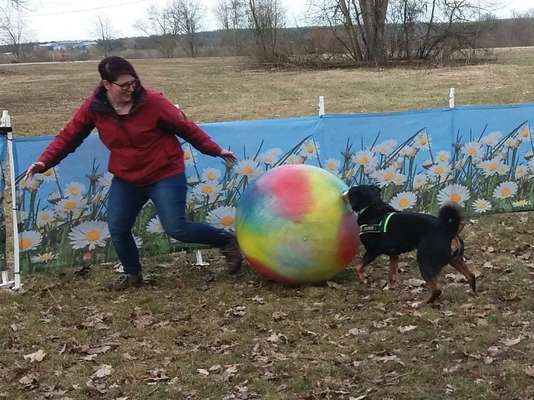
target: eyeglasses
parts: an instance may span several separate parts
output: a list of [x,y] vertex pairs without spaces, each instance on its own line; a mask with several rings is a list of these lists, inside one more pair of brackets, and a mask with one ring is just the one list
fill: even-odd
[[121,84],[111,81],[111,83],[119,87],[121,90],[126,91],[130,89],[134,89],[134,90],[139,86],[140,82],[138,79],[134,79],[134,80],[129,81]]

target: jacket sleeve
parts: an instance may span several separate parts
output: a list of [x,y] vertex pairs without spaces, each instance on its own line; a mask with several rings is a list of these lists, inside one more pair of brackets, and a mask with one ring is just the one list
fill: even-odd
[[70,153],[74,152],[76,149],[90,133],[94,127],[94,123],[89,111],[89,107],[92,101],[92,96],[85,101],[66,125],[54,138],[39,157],[38,161],[43,162],[46,169],[50,169],[56,165]]
[[210,136],[196,124],[192,121],[188,119],[182,111],[161,95],[159,102],[160,119],[158,122],[161,128],[184,139],[200,151],[205,154],[213,156],[220,156],[222,148],[212,140]]

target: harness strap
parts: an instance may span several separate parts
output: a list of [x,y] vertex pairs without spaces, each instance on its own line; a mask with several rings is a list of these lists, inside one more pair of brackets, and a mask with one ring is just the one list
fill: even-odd
[[386,233],[388,224],[391,218],[397,212],[390,212],[377,224],[364,224],[360,226],[360,236],[364,234],[375,233],[379,234],[382,233]]

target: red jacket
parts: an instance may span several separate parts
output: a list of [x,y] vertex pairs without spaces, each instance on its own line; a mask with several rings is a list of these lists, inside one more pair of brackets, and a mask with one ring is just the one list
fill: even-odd
[[122,116],[117,115],[109,103],[104,88],[98,88],[94,95],[87,98],[68,123],[55,137],[37,160],[43,162],[46,169],[53,167],[76,149],[96,126],[100,139],[110,151],[108,169],[114,175],[130,183],[141,186],[150,184],[167,177],[184,172],[184,154],[176,135],[184,139],[204,154],[219,156],[222,150],[204,131],[191,121],[177,108],[160,93],[142,88],[134,95],[134,103],[129,114]]

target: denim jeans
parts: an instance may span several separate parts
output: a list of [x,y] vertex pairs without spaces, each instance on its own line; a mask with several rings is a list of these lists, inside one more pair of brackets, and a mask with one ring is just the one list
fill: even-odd
[[185,217],[186,199],[187,188],[185,174],[179,174],[164,179],[147,186],[137,186],[126,182],[115,176],[112,181],[108,202],[108,222],[111,238],[116,251],[126,273],[135,274],[141,272],[141,267],[138,250],[131,231],[137,216],[144,204],[151,199],[155,205],[156,210],[165,231],[168,235],[182,242],[205,244],[218,248],[222,248],[230,244],[233,238],[233,234],[206,224],[188,222]]

